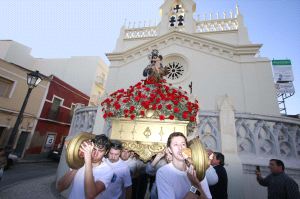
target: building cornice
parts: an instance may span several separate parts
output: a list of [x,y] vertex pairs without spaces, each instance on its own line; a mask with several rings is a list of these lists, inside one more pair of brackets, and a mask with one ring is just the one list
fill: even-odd
[[106,55],[110,61],[118,61],[123,63],[123,64],[140,57],[148,54],[152,49],[156,48],[160,49],[173,44],[176,44],[215,55],[223,57],[230,60],[237,61],[237,57],[244,55],[255,56],[259,51],[263,44],[236,45],[230,44],[203,37],[199,34],[195,35],[177,31],[173,31],[149,41],[127,50],[123,52],[111,53],[107,53]]

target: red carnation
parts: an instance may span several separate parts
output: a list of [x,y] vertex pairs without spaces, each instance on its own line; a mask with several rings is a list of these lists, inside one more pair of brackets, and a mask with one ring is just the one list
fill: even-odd
[[199,107],[199,106],[196,102],[194,105],[195,110],[196,109],[200,108]]
[[153,93],[151,93],[150,96],[150,98],[154,98],[153,99],[157,96]]
[[169,111],[170,110],[172,109],[172,105],[171,104],[167,104],[166,107]]
[[135,108],[134,106],[130,106],[130,112],[132,112],[136,109]]
[[123,113],[125,114],[125,115],[129,113],[129,110],[128,109],[124,109]]
[[196,120],[195,116],[190,116],[190,120],[191,122],[195,122]]
[[170,115],[169,118],[171,120],[173,120],[175,118],[174,115]]
[[135,115],[133,114],[131,114],[130,117],[131,120],[134,120],[135,119]]
[[165,118],[165,116],[164,115],[160,115],[159,118],[160,120],[164,120]]
[[161,99],[162,98],[157,98],[156,101],[156,103],[160,103]]
[[107,118],[107,114],[105,113],[103,116],[104,120],[105,119]]
[[116,110],[118,110],[122,107],[121,106],[117,101],[115,104],[114,102],[114,106]]
[[162,108],[162,104],[159,104],[157,108],[159,110],[163,109]]
[[157,108],[155,103],[153,106],[152,104],[152,110],[156,110]]
[[182,117],[185,119],[189,118],[188,117],[189,112],[185,111],[182,113]]
[[175,107],[174,109],[174,113],[179,113],[180,111],[178,107]]
[[180,104],[179,103],[179,101],[175,100],[173,100],[173,104],[176,105]]
[[141,116],[145,116],[145,111],[143,110],[141,110],[140,113]]
[[140,98],[139,96],[136,96],[135,99],[136,102],[139,102]]

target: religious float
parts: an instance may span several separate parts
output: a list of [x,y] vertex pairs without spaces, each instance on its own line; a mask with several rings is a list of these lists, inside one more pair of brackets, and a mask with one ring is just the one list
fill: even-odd
[[[161,63],[162,57],[156,49],[149,55],[150,63],[144,70],[143,75],[147,78],[126,89],[120,89],[112,93],[105,99],[101,103],[103,113],[103,117],[107,122],[111,124],[111,131],[108,137],[113,140],[118,140],[122,142],[124,148],[134,151],[144,162],[148,161],[155,155],[161,151],[166,147],[167,140],[170,134],[174,132],[181,132],[187,137],[193,131],[197,124],[196,120],[199,109],[198,101],[190,98],[187,92],[180,87],[176,89],[172,84],[168,84],[163,77],[170,73]],[[94,135],[89,133],[80,133],[71,140],[67,147],[66,159],[68,164],[71,168],[80,168],[84,163],[79,151],[80,146],[83,141],[91,139]],[[196,138],[190,142],[189,147],[192,151],[192,159],[196,169],[198,178],[203,179],[209,164],[207,154],[199,139]]]

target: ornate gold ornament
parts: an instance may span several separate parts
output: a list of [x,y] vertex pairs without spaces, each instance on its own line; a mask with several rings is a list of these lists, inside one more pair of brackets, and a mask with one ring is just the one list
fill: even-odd
[[71,139],[67,145],[66,154],[66,161],[70,168],[74,169],[78,169],[84,165],[84,161],[83,157],[81,157],[79,152],[80,146],[83,142],[94,138],[95,136],[95,134],[93,134],[85,132],[81,132],[73,138]]
[[[132,120],[125,118],[111,118],[112,125],[112,129],[111,133],[109,137],[114,140],[119,140],[123,143],[123,147],[133,151],[139,155],[141,160],[146,161],[150,160],[152,156],[156,155],[156,154],[164,149],[166,145],[169,135],[174,132],[174,129],[181,132],[185,135],[187,135],[187,129],[188,121],[168,120],[164,120],[154,119],[150,118],[155,114],[154,111],[146,118],[139,118]],[[122,131],[122,134],[119,132]]]

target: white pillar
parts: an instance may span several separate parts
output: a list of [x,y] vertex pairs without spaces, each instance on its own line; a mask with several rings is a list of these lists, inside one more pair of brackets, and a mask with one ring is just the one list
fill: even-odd
[[235,125],[235,119],[233,103],[227,95],[218,100],[218,106],[220,113],[219,119],[221,143],[221,151],[225,157],[225,168],[227,172],[228,178],[228,198],[233,199],[244,199],[243,183],[241,183],[243,178],[243,174],[242,165],[240,159],[238,155],[237,146],[237,137]]

